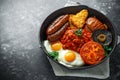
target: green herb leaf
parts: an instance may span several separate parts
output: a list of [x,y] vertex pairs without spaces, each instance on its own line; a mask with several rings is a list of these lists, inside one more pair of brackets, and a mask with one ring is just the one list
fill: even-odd
[[105,56],[108,56],[108,52],[106,50],[105,52]]
[[58,56],[56,56],[55,55],[54,60],[57,60],[58,58]]
[[113,47],[105,46],[104,45],[105,55],[108,56],[108,52],[109,52],[113,49],[111,48]]
[[82,34],[82,29],[77,29],[79,30],[75,31],[75,33],[77,36],[81,36]]
[[104,49],[107,51],[111,51],[112,49],[112,48],[108,46],[104,46]]
[[53,52],[49,52],[49,55],[55,59],[53,60],[57,60],[58,58],[58,52],[54,51]]
[[107,50],[110,51],[113,49],[110,47],[108,47]]

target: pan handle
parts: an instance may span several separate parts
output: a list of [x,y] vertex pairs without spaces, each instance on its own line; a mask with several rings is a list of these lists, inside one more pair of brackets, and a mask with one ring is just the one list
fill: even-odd
[[88,8],[88,6],[84,5],[83,5],[79,2],[68,0],[66,4],[65,3],[64,7],[75,6],[80,6],[81,7]]
[[79,2],[71,1],[68,0],[66,4],[65,3],[64,7],[71,6],[77,6],[81,5]]
[[117,39],[117,46],[120,42],[120,35],[118,33],[117,37],[118,41]]
[[119,45],[120,41],[120,36],[119,31],[115,25],[113,25],[117,36],[117,45]]

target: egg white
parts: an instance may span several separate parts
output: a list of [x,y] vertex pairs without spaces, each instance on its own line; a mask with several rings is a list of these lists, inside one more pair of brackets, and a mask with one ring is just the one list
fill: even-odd
[[48,52],[52,52],[53,50],[52,51],[51,46],[48,40],[45,40],[44,43],[44,45],[46,49]]

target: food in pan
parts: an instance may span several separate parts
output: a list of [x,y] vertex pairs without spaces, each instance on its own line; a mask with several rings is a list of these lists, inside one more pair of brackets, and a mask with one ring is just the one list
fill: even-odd
[[94,31],[100,29],[107,29],[107,26],[106,26],[99,20],[95,17],[89,17],[86,22],[86,26],[84,26],[89,28],[87,29],[91,29],[89,30]]
[[85,63],[90,64],[90,65],[99,63],[105,56],[105,52],[103,47],[98,43],[93,41],[88,41],[90,42],[85,43],[82,47],[80,51],[80,54],[83,59],[85,62]]
[[69,25],[68,18],[69,20],[69,15],[67,14],[65,15],[63,15],[59,17],[54,21],[50,24],[46,31],[47,36],[48,35],[47,39],[52,42],[57,40],[61,38],[61,36],[62,36]]
[[66,49],[75,50],[73,51],[79,52],[84,43],[88,42],[88,41],[92,40],[91,35],[93,34],[86,31],[83,29],[84,30],[80,29],[82,30],[76,29],[69,27],[66,31],[62,38],[61,39],[61,43],[63,44],[63,48]]
[[58,62],[68,67],[80,66],[84,65],[84,62],[79,54],[79,53],[76,52],[72,50],[64,49],[62,47],[62,43],[60,42],[51,43],[47,40],[45,40],[44,43],[44,45],[50,56],[52,57],[56,60],[58,60]]
[[112,48],[110,45],[112,41],[112,35],[108,28],[108,26],[102,22],[96,17],[98,16],[89,16],[89,13],[87,9],[84,9],[75,14],[65,14],[60,16],[53,21],[51,23],[48,27],[46,31],[47,38],[46,39],[44,42],[44,47],[45,45],[46,50],[48,53],[52,58],[65,66],[70,67],[79,67],[85,65],[93,65],[97,64],[103,60],[108,54],[112,49]]
[[86,18],[87,20],[88,14],[88,10],[84,9],[82,10],[76,14],[74,15],[75,14],[70,14],[69,20],[71,25],[76,26],[78,28],[82,28],[84,26],[85,22]]
[[52,43],[47,40],[45,40],[44,43],[44,45],[47,51],[49,52],[60,51],[62,48],[62,43],[60,41]]
[[69,25],[68,21],[67,23],[66,23],[56,32],[50,35],[48,35],[47,39],[52,42],[52,41],[56,41],[60,39],[66,30]]
[[58,62],[68,67],[75,67],[84,65],[84,62],[79,54],[80,53],[74,52],[76,51],[68,50],[67,49],[62,51],[59,53],[58,60]]
[[69,19],[69,15],[67,14],[65,15],[63,15],[59,17],[52,23],[50,25],[47,29],[46,33],[48,34],[52,34],[59,30],[68,20]]
[[110,45],[110,44],[112,41],[112,35],[110,31],[106,30],[97,30],[93,32],[92,36],[94,41],[95,41],[101,44],[102,45]]

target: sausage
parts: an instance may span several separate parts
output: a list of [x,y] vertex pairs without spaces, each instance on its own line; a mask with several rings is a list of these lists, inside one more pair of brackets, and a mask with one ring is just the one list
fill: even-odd
[[92,31],[99,29],[106,29],[103,23],[96,18],[95,17],[91,17],[87,19],[86,23],[88,28]]
[[63,15],[59,17],[54,21],[53,22],[50,26],[48,26],[46,33],[49,35],[54,33],[59,29],[68,21],[69,17],[69,15],[67,14],[65,15]]
[[60,16],[56,19],[49,25],[48,29],[54,26],[58,21],[64,17],[64,15],[63,15],[61,16]]
[[66,23],[56,32],[50,35],[48,35],[47,39],[52,42],[55,41],[56,41],[61,38],[64,33],[68,27],[69,26],[69,22]]

